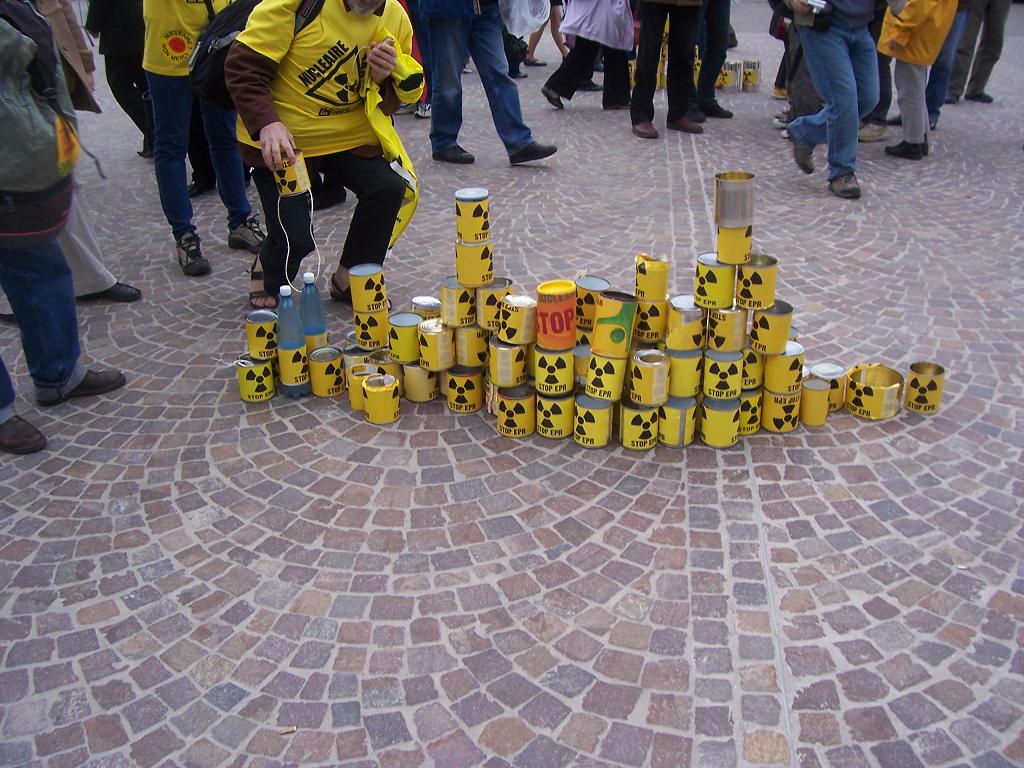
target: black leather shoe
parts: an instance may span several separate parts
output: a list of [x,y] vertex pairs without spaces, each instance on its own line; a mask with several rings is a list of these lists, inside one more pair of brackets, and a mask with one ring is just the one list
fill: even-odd
[[966,94],[964,97],[965,100],[988,104],[994,102],[994,97],[983,91],[972,94]]
[[471,164],[475,162],[475,156],[456,144],[440,150],[433,151],[432,158],[436,161],[458,164]]
[[580,85],[577,89],[578,91],[589,92],[598,92],[603,91],[603,86],[597,83],[592,80],[588,80]]
[[542,94],[551,105],[560,110],[564,110],[564,105],[559,94],[552,88],[546,85],[541,88]]
[[511,165],[516,165],[528,162],[544,159],[551,156],[557,151],[557,147],[553,145],[545,145],[534,141],[519,151],[511,155],[509,159]]
[[66,394],[48,399],[37,398],[38,405],[45,407],[58,405],[74,398],[94,396],[107,393],[123,387],[126,383],[126,378],[122,372],[114,370],[102,371],[87,370],[86,375],[76,388]]
[[0,313],[0,322],[12,325],[17,325],[17,321],[13,313]]
[[728,119],[734,116],[733,112],[723,107],[718,102],[713,102],[710,104],[700,106],[700,111],[704,113],[708,118]]
[[706,122],[707,116],[703,111],[697,108],[691,108],[686,114],[687,118],[695,123],[701,124]]
[[188,194],[190,198],[196,198],[209,191],[213,190],[216,186],[215,182],[207,182],[193,181],[188,188]]
[[46,438],[39,430],[30,423],[18,416],[14,416],[0,425],[0,452],[22,455],[38,452],[46,447]]
[[140,299],[142,294],[140,290],[132,286],[117,281],[113,286],[105,290],[77,297],[79,300],[86,301],[99,300],[123,303],[131,303]]
[[888,155],[913,160],[921,160],[924,156],[924,147],[923,143],[910,143],[902,140],[900,143],[894,145],[886,146],[884,151]]

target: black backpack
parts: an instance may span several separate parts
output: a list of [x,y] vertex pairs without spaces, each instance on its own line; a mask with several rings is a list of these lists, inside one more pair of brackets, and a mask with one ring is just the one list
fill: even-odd
[[[224,66],[231,45],[237,36],[245,29],[248,19],[259,0],[235,0],[218,13],[214,13],[211,0],[204,0],[211,21],[199,37],[189,61],[189,76],[192,88],[202,101],[225,109],[234,110],[234,105],[226,84]],[[316,18],[323,6],[325,0],[303,0],[296,12],[294,34],[297,34]]]

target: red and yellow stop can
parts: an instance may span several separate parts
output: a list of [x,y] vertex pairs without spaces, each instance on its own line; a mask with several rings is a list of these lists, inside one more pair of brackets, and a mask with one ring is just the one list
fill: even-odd
[[537,289],[537,303],[536,307],[537,323],[536,341],[542,348],[553,350],[571,350],[576,344],[576,285],[570,280],[552,280],[541,283]]

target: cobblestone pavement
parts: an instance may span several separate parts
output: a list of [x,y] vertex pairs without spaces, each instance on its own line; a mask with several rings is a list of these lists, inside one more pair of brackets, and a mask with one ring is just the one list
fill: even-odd
[[[1024,7],[1013,7],[1006,52],[990,88],[996,104],[945,107],[926,162],[887,160],[879,143],[862,147],[864,200],[846,203],[827,194],[824,175],[802,176],[769,121],[778,106],[766,93],[779,52],[760,4],[736,5],[743,55],[762,59],[763,92],[722,97],[738,118],[709,124],[705,135],[634,140],[625,114],[602,112],[596,94],[582,94],[557,113],[538,94],[545,69],[520,82],[526,116],[539,138],[559,142],[559,154],[537,167],[509,168],[471,76],[463,144],[479,157],[471,168],[432,164],[422,121],[399,119],[425,187],[420,212],[388,265],[387,282],[396,304],[434,289],[453,264],[453,191],[471,184],[490,188],[499,268],[522,286],[587,268],[629,285],[631,256],[641,248],[675,258],[674,291],[687,293],[694,256],[712,246],[709,200],[713,172],[738,166],[758,173],[755,240],[781,263],[780,295],[793,302],[810,359],[881,360],[903,370],[913,360],[940,360],[949,370],[942,413],[871,423],[838,413],[825,428],[749,438],[736,450],[658,448],[647,454],[500,438],[483,415],[453,416],[440,403],[406,406],[397,426],[372,428],[335,403],[318,399],[244,406],[227,362],[242,348],[246,258],[226,248],[220,203],[204,196],[197,212],[215,275],[184,280],[174,262],[149,165],[135,156],[136,137],[104,91],[105,115],[83,119],[86,142],[105,160],[106,182],[85,161],[86,198],[116,274],[146,290],[139,305],[80,307],[81,334],[90,358],[126,369],[131,384],[112,396],[41,411],[23,397],[30,387],[16,334],[0,327],[0,347],[21,392],[17,406],[51,438],[47,452],[0,463],[0,765],[117,766],[307,765],[538,768],[569,766],[888,768],[1024,765],[1024,581],[1022,416],[1024,100],[1015,75],[1024,67]],[[325,253],[339,250],[352,204],[317,217]],[[351,319],[335,305],[329,310],[336,333]]]

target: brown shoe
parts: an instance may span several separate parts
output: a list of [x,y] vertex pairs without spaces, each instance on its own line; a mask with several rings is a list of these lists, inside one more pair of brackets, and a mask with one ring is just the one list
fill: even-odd
[[813,154],[813,147],[803,144],[794,137],[792,139],[792,146],[794,159],[799,168],[806,174],[810,174],[814,173],[815,169]]
[[829,182],[829,188],[832,193],[841,198],[848,199],[857,199],[861,197],[861,190],[854,174],[852,172],[835,178]]
[[18,416],[14,416],[0,425],[0,452],[22,455],[38,452],[46,447],[46,438],[39,430],[30,423]]
[[682,116],[667,123],[667,128],[673,130],[694,134],[702,134],[704,131],[703,127],[698,123],[686,116]]
[[641,138],[648,139],[656,139],[659,137],[659,133],[651,122],[645,122],[633,124],[632,129],[634,135]]
[[46,399],[37,398],[38,405],[45,407],[57,405],[73,398],[93,396],[107,393],[122,387],[126,384],[126,378],[122,372],[114,370],[104,371],[87,370],[86,374],[77,387],[64,395]]

